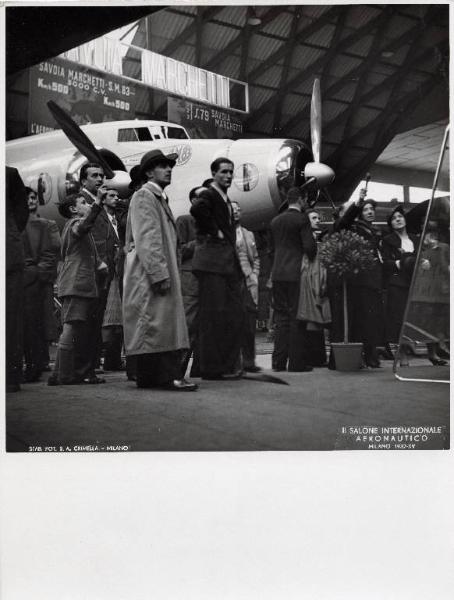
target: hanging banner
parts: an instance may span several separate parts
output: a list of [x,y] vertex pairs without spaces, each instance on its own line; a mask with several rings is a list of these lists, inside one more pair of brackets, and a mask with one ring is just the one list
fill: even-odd
[[235,139],[243,136],[243,123],[237,114],[224,109],[219,109],[208,105],[195,103],[190,101],[173,97],[168,97],[168,121],[184,126],[191,138],[216,139],[226,138],[231,139]]
[[28,119],[28,133],[37,134],[56,129],[57,125],[47,107],[47,101],[52,100],[68,112],[77,124],[82,125],[110,121],[130,119],[135,117],[135,108],[136,86],[132,82],[121,77],[100,72],[79,64],[59,58],[53,58],[30,68],[30,105]]
[[133,80],[162,91],[229,109],[233,109],[242,112],[248,112],[249,108],[248,84],[213,72],[208,71],[146,49],[124,43],[120,40],[112,39],[107,36],[102,36],[70,50],[62,54],[62,58],[70,60],[110,73],[129,78],[131,74],[126,66],[127,62],[126,58],[134,56],[135,66]]

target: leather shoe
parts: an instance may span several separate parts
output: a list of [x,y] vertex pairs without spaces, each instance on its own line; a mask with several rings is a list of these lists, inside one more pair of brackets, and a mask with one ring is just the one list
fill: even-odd
[[313,371],[313,367],[309,366],[305,366],[305,367],[294,369],[289,368],[288,371],[291,372],[309,372]]
[[445,360],[437,357],[435,358],[429,358],[429,361],[435,366],[444,366],[448,364],[449,363]]
[[262,370],[262,368],[256,365],[252,365],[250,366],[244,366],[244,371],[247,372],[254,373],[261,372]]
[[101,384],[106,382],[106,380],[95,375],[91,375],[93,376],[89,376],[83,379],[82,383],[87,384]]
[[242,378],[243,372],[244,371],[240,370],[239,371],[232,373],[227,373],[222,375],[222,379],[225,380],[237,380]]
[[195,391],[198,389],[198,385],[194,383],[190,382],[185,379],[181,379],[177,380],[173,380],[173,381],[163,385],[162,389],[173,391],[184,391],[186,392]]

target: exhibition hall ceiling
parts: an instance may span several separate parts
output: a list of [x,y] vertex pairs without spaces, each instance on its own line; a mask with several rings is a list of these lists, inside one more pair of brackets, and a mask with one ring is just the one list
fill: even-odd
[[[287,137],[310,141],[309,115],[313,78],[320,77],[323,102],[323,137],[322,160],[336,170],[336,183],[347,193],[377,159],[396,135],[437,122],[447,122],[449,113],[449,6],[430,4],[309,5],[305,4],[253,6],[219,5],[196,6],[189,2],[160,8],[134,5],[126,11],[118,7],[104,8],[106,19],[96,19],[100,31],[89,31],[92,36],[101,35],[110,29],[141,19],[132,43],[180,61],[249,83],[250,113],[244,117],[247,137]],[[39,61],[45,52],[55,55],[66,49],[61,47],[62,35],[36,36],[37,45],[31,54]],[[87,7],[71,8],[80,12],[73,24],[71,41],[73,45],[87,41],[87,31],[83,17]],[[11,58],[11,48],[7,47],[9,68],[15,69],[24,57]],[[21,8],[22,18],[16,13],[16,23],[27,21],[27,8]],[[11,41],[14,23],[7,18],[7,33]],[[64,7],[47,22],[57,24]]]

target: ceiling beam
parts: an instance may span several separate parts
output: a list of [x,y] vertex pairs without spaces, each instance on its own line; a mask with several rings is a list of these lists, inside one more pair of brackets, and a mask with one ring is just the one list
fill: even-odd
[[197,67],[200,67],[201,61],[202,50],[203,30],[204,19],[203,12],[203,7],[197,6],[196,26],[196,32],[195,37],[196,35],[195,54],[195,63]]
[[276,95],[276,103],[272,129],[273,135],[278,133],[280,121],[282,113],[282,107],[284,99],[279,90],[284,86],[287,80],[290,66],[293,55],[293,53],[297,43],[297,35],[299,20],[301,17],[303,12],[301,7],[295,7],[290,31],[288,41],[286,45],[286,52],[283,65],[282,67],[279,85]]
[[368,55],[361,66],[361,73],[355,89],[354,95],[349,107],[345,112],[345,118],[337,162],[333,167],[334,170],[339,169],[343,159],[344,153],[344,146],[346,139],[350,138],[350,133],[352,129],[355,117],[361,104],[361,96],[364,88],[367,83],[370,72],[379,55],[381,54],[381,45],[384,34],[394,15],[394,11],[393,7],[387,7],[385,12],[387,13],[387,18],[375,32]]
[[[412,40],[414,35],[419,35],[423,26],[420,21],[415,27],[414,27],[377,51],[379,61],[382,52],[386,51],[393,52],[406,43]],[[324,90],[323,97],[325,101],[330,97],[332,97],[346,85],[351,84],[351,80],[360,76],[362,72],[362,63],[359,66],[355,67],[341,78],[341,79],[328,88]],[[308,119],[308,107],[305,107],[303,110],[293,116],[285,125],[285,129],[290,130],[302,119]],[[339,125],[344,119],[345,113],[341,113],[336,118],[324,125],[323,130],[325,135]],[[374,94],[369,94],[367,98],[368,100]],[[366,101],[363,97],[362,104]]]
[[[405,71],[409,72],[415,65],[418,66],[433,55],[434,48],[429,48],[420,54],[414,53],[406,68],[401,67],[395,72],[384,79],[383,81],[372,88],[361,97],[361,105],[365,108],[375,108],[375,110],[379,110],[378,108],[366,105],[371,99],[380,95],[384,91],[389,89],[395,82],[403,77]],[[335,129],[340,124],[341,124],[345,116],[345,110],[327,124],[324,128],[324,132],[325,134]]]
[[201,21],[204,23],[211,19],[222,10],[226,7],[223,6],[216,6],[207,8],[201,7],[197,7],[197,14],[196,16],[185,14],[186,17],[192,16],[193,21],[174,39],[167,44],[159,53],[170,57],[179,47],[190,39],[194,35],[198,34],[200,30]]
[[[434,85],[439,79],[438,74],[434,74],[422,84],[415,89],[403,96],[396,102],[389,102],[385,110],[381,112],[378,116],[346,140],[344,148],[350,147],[358,140],[363,138],[371,132],[379,130],[394,112],[401,119],[403,114],[405,113],[409,104],[420,100]],[[340,150],[339,146],[328,158],[326,162],[331,165],[336,163]],[[387,127],[383,127],[382,131],[386,136]]]
[[[395,118],[389,127],[383,130],[383,135],[380,145],[373,146],[366,155],[352,167],[347,168],[345,177],[341,176],[336,180],[338,184],[337,189],[339,193],[338,199],[347,199],[356,186],[358,181],[377,159],[396,134],[402,117],[399,113]],[[433,76],[419,90],[408,97],[408,101],[402,107],[402,112],[411,112],[417,106],[420,101],[420,95],[424,94],[441,85],[442,81]]]
[[[297,43],[302,43],[308,38],[341,14],[342,7],[336,6],[331,8],[320,17],[315,20],[309,25],[301,30],[297,35],[295,41]],[[264,61],[249,73],[248,78],[248,83],[251,84],[254,80],[263,75],[263,73],[271,67],[275,66],[277,62],[286,56],[287,50],[287,45],[284,43],[279,49],[274,52]]]
[[[216,54],[205,64],[204,68],[207,70],[211,70],[218,66],[228,55],[233,53],[237,48],[241,47],[243,37],[242,34],[244,28],[241,28],[240,33],[228,44]],[[261,24],[253,27],[253,33],[256,34],[279,15],[283,10],[282,6],[274,6],[261,16]]]
[[[372,19],[366,24],[358,29],[352,34],[343,39],[336,47],[331,48],[321,57],[315,61],[291,80],[287,82],[281,91],[285,93],[298,86],[319,70],[323,68],[327,61],[331,60],[334,56],[340,53],[345,49],[354,44],[381,25],[382,21],[387,19],[387,13],[382,13],[378,18]],[[259,116],[260,116],[273,105],[274,97],[266,101],[249,116],[247,122],[250,123]]]
[[[341,12],[337,20],[336,26],[330,45],[337,47],[339,43],[344,29],[344,25],[350,8],[346,6],[344,11]],[[326,87],[326,81],[329,79],[332,68],[332,61],[327,61],[323,68],[322,74],[320,79],[320,83],[322,99],[324,96],[324,90]]]

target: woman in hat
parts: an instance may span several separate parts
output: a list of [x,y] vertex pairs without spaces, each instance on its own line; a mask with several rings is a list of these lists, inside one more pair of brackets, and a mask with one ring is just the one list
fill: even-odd
[[[415,235],[407,233],[405,214],[403,208],[400,204],[388,215],[387,222],[390,233],[384,237],[382,246],[384,275],[384,286],[387,291],[386,302],[385,336],[387,343],[398,343],[402,326],[412,275],[414,269],[419,238]],[[401,366],[408,366],[408,347],[402,343],[399,356]]]

